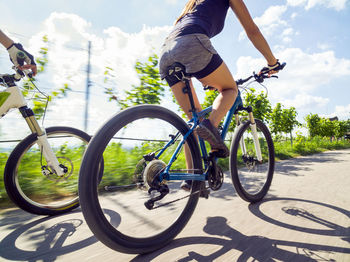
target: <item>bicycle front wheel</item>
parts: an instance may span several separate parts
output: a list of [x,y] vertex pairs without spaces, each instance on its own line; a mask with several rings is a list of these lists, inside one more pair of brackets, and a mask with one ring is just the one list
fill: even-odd
[[[166,244],[180,232],[189,220],[198,202],[200,182],[196,181],[192,183],[192,194],[186,192],[180,188],[181,181],[164,181],[160,184],[167,186],[170,191],[160,200],[155,202],[154,209],[148,210],[144,204],[152,197],[157,196],[161,193],[149,193],[150,183],[158,181],[158,176],[168,164],[169,160],[185,134],[189,131],[189,127],[179,116],[165,108],[153,105],[141,105],[124,110],[110,119],[94,136],[89,145],[83,160],[81,172],[85,173],[79,178],[79,193],[83,215],[90,229],[99,240],[112,249],[126,253],[146,253],[160,248]],[[180,150],[175,161],[171,167],[170,172],[197,173],[201,172],[201,159],[197,142],[192,133],[186,140],[192,160],[193,169],[187,171],[185,163],[184,148]],[[99,161],[103,156],[104,162],[104,170],[102,181],[98,182],[96,169]]]
[[233,183],[237,193],[244,200],[252,203],[260,201],[267,193],[270,187],[273,178],[275,158],[274,151],[274,147],[270,132],[266,126],[262,121],[255,119],[257,132],[262,159],[259,159],[253,138],[250,121],[245,122],[240,125],[236,131],[233,142],[231,146],[230,165],[230,169]]
[[90,138],[90,136],[84,132],[74,128],[57,126],[46,129],[47,139],[55,154],[59,162],[66,170],[65,175],[60,177],[55,174],[48,166],[40,148],[37,143],[37,137],[34,133],[27,137],[18,144],[10,155],[6,164],[4,175],[4,182],[7,193],[9,197],[17,206],[30,213],[41,215],[55,215],[67,212],[79,206],[78,191],[78,179],[82,158]]

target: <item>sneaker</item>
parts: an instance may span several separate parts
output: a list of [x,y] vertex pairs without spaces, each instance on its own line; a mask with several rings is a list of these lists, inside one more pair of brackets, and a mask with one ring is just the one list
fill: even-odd
[[217,128],[214,127],[209,120],[210,119],[204,119],[198,126],[196,129],[196,133],[203,139],[209,142],[210,145],[212,150],[213,151],[217,153],[216,156],[219,157],[225,158],[229,156],[229,150],[222,139]]
[[189,192],[191,190],[192,182],[191,180],[187,180],[182,182],[180,187],[185,191]]

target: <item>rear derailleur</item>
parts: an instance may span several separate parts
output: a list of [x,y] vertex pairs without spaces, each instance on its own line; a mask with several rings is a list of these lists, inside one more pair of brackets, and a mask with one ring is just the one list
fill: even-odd
[[156,188],[153,187],[149,188],[148,193],[149,194],[153,193],[152,192],[152,191],[156,191],[160,193],[161,194],[157,196],[150,199],[144,203],[145,207],[150,210],[153,209],[154,205],[155,202],[160,200],[164,198],[169,192],[169,187],[165,184],[163,184]]

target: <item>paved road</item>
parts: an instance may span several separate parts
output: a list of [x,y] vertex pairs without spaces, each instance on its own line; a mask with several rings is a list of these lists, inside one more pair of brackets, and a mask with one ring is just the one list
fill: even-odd
[[250,205],[238,198],[228,178],[222,190],[212,194],[208,200],[201,199],[195,213],[186,227],[169,245],[158,251],[142,256],[122,254],[109,249],[96,240],[85,223],[80,210],[57,217],[38,217],[17,209],[5,210],[0,213],[0,261],[146,261],[311,261],[350,261],[350,150],[339,150],[278,162],[273,183],[269,194],[262,203]]

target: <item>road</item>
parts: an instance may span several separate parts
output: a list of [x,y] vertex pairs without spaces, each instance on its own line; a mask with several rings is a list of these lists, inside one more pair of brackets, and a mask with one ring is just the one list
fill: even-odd
[[94,237],[85,222],[79,209],[71,213],[56,217],[41,217],[32,215],[17,209],[11,209],[0,211],[0,261],[154,261],[319,261],[350,261],[350,150],[338,150],[278,162],[273,182],[268,195],[263,202],[251,205],[238,198],[230,181],[226,179],[222,190],[210,194],[209,200],[201,199],[193,216],[183,231],[166,247],[152,253],[140,256],[119,253],[107,248]]

